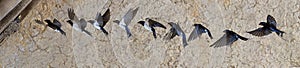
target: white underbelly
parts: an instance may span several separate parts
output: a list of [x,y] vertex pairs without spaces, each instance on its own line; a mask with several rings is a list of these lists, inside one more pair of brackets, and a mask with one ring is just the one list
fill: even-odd
[[119,24],[119,25],[122,29],[126,30],[125,26],[127,26],[123,19],[122,19]]
[[100,26],[99,26],[98,22],[95,22],[93,25],[95,28],[100,30]]
[[126,30],[125,26],[127,25],[125,25],[119,24],[119,25],[122,29]]
[[80,31],[81,32],[82,31],[80,27],[76,24],[74,24],[73,27],[76,31]]
[[147,26],[149,25],[144,25],[144,28],[151,32],[152,32],[151,27]]

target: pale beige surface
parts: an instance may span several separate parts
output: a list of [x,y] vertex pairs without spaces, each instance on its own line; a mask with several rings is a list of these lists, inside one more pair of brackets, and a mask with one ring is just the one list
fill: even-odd
[[13,7],[17,6],[20,1],[21,3],[21,0],[1,0],[0,3],[0,7],[1,5],[0,10],[1,8],[0,15],[0,19],[1,21],[4,17],[5,16],[13,9]]
[[[58,67],[62,68],[71,67],[95,67],[99,68],[116,67],[143,68],[142,67],[154,68],[161,67],[187,67],[189,68],[202,67],[206,68],[217,67],[263,68],[262,67],[272,68],[300,67],[300,42],[300,27],[300,0],[250,0],[246,1],[230,0],[123,0],[88,0],[84,1],[80,0],[43,0],[37,7],[33,9],[23,21],[19,31],[6,39],[0,48],[0,66],[7,67]],[[67,8],[73,8],[79,18],[94,19],[95,15],[99,10],[103,14],[108,7],[111,9],[111,19],[105,27],[110,34],[106,37],[102,32],[97,30],[89,23],[86,29],[91,32],[95,38],[87,36],[88,35],[73,30],[69,24],[65,22],[67,19]],[[162,40],[163,35],[168,31],[170,27],[166,22],[174,22],[179,23],[188,36],[194,27],[191,26],[195,23],[200,23],[208,28],[212,33],[214,39],[209,39],[206,33],[199,38],[190,42],[188,46],[184,48],[181,45],[181,38],[177,37],[169,41]],[[258,23],[265,20],[268,14],[273,15],[278,23],[278,28],[286,32],[282,39],[274,33],[264,37],[256,37],[244,32],[253,30],[259,27]],[[238,33],[243,36],[250,38],[247,42],[239,40],[230,47],[211,48],[210,45],[223,35],[223,29],[230,29]],[[129,27],[134,35],[130,38],[127,38],[126,32],[111,20],[118,20],[131,8],[135,8],[139,6],[139,10]],[[157,28],[158,38],[154,39],[151,33],[135,22],[137,22],[147,17],[153,18],[168,27],[168,30]],[[34,19],[47,19],[58,18],[62,23],[62,28],[68,35],[64,36],[52,30],[34,22]],[[183,22],[187,19],[187,23]]]

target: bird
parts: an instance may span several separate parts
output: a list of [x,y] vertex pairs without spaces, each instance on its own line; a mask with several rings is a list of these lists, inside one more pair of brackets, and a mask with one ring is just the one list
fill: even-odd
[[127,12],[122,18],[119,22],[119,20],[114,20],[113,22],[117,23],[122,29],[126,30],[127,36],[128,38],[131,37],[132,34],[131,33],[129,27],[128,29],[128,25],[132,22],[131,21],[135,16],[136,15],[139,8],[138,6],[137,8],[133,10],[131,7]]
[[[59,32],[63,35],[66,36],[66,34],[61,28],[62,25],[61,24],[57,19],[53,19],[53,22],[50,21],[52,20],[47,19],[45,20],[43,20],[47,23],[46,26],[47,26],[54,30],[54,31]],[[37,20],[36,18],[35,22],[39,24],[44,24],[41,20]]]
[[280,30],[276,28],[277,23],[274,17],[270,15],[268,15],[267,18],[267,22],[261,22],[258,24],[264,27],[261,27],[252,31],[248,31],[247,33],[249,33],[255,36],[261,37],[264,36],[271,34],[273,32],[275,32],[278,36],[282,37],[285,32]]
[[166,27],[162,24],[149,18],[146,18],[145,21],[139,21],[138,23],[140,24],[146,29],[153,33],[154,38],[156,39],[157,38],[155,29],[153,28],[156,27],[160,27],[166,29]]
[[215,46],[213,47],[215,48],[223,46],[230,46],[236,41],[239,39],[246,41],[249,39],[244,37],[243,37],[236,33],[230,30],[226,30],[222,31],[225,33],[223,36],[214,43],[211,45],[209,46],[211,47]]
[[71,8],[68,8],[68,16],[70,20],[67,20],[68,23],[77,31],[82,32],[92,37],[91,33],[86,30],[85,31],[85,27],[87,26],[87,24],[86,20],[82,18],[80,19],[78,18],[74,12],[75,11]]
[[166,40],[169,40],[175,37],[176,36],[181,36],[182,38],[182,43],[185,48],[188,44],[186,40],[186,35],[185,34],[178,24],[171,22],[168,23],[171,27],[170,31],[164,36],[165,41]]
[[21,22],[21,15],[20,14],[13,20],[12,21],[12,22],[19,23]]
[[104,28],[104,27],[109,20],[110,18],[110,9],[107,9],[105,13],[102,15],[100,14],[102,13],[97,13],[95,20],[89,20],[88,22],[92,24],[96,29],[100,30],[106,35],[108,35],[108,33]]
[[195,27],[192,32],[189,36],[188,41],[191,41],[195,39],[199,36],[199,38],[202,34],[203,33],[207,33],[210,38],[213,39],[213,38],[209,30],[205,27],[200,24],[195,24],[192,26],[196,26]]

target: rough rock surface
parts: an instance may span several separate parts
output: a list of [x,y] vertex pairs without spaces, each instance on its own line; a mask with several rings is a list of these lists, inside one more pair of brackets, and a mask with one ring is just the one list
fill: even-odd
[[[104,68],[119,67],[140,68],[147,67],[151,68],[166,67],[186,67],[190,68],[201,67],[207,68],[216,67],[221,67],[260,68],[265,67],[270,68],[279,67],[283,68],[292,67],[300,67],[300,31],[300,0],[42,0],[26,17],[22,22],[18,31],[7,38],[0,45],[0,67],[26,67],[30,68],[35,67],[58,67],[62,68],[77,67],[91,67]],[[105,27],[109,33],[108,36],[96,29],[89,23],[86,29],[91,32],[94,37],[90,37],[85,34],[73,30],[69,24],[65,22],[68,19],[67,14],[67,8],[73,8],[79,18],[94,19],[97,12],[104,13],[107,8],[111,8],[111,19]],[[181,37],[176,37],[169,41],[162,40],[163,35],[168,31],[170,27],[166,22],[174,22],[179,24],[188,36],[194,27],[191,26],[195,23],[199,23],[207,27],[212,33],[214,39],[211,39],[205,34],[193,41],[189,42],[188,46],[184,48],[181,44]],[[263,37],[255,37],[245,32],[261,27],[257,24],[262,21],[266,21],[266,18],[269,14],[275,17],[278,24],[278,28],[286,32],[282,39],[274,33]],[[224,34],[222,31],[225,29],[230,29],[244,36],[251,39],[247,41],[243,41],[239,40],[230,47],[212,48],[208,47]],[[111,21],[119,19],[131,8],[135,8],[139,6],[139,11],[129,26],[133,35],[131,38],[127,38],[126,32],[116,24]],[[167,30],[157,28],[158,38],[154,39],[151,33],[136,23],[147,17],[149,17],[160,22],[168,28]],[[44,20],[58,18],[62,23],[62,28],[67,33],[67,37],[62,35],[45,26],[35,23],[34,19]]]

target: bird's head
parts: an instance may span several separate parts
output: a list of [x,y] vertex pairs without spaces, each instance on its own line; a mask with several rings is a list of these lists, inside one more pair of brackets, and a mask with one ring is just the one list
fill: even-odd
[[231,31],[227,29],[222,32],[228,33]]
[[192,26],[199,26],[201,24],[195,24]]
[[151,18],[145,18],[146,22],[147,21]]
[[206,29],[203,25],[199,24],[194,24],[194,26]]
[[121,22],[119,20],[115,20],[112,22],[119,24]]
[[260,22],[259,25],[260,25],[264,26],[268,24],[265,22]]
[[170,22],[167,23],[171,26],[176,23]]
[[44,20],[47,24],[51,23],[52,22],[48,19]]
[[139,21],[138,23],[144,26],[145,22],[146,21]]

